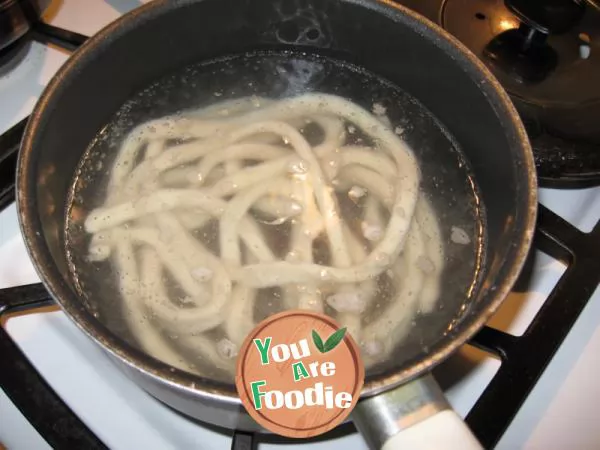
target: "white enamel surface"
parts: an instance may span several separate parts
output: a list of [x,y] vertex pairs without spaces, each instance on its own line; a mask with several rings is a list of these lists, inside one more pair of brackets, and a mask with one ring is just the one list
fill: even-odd
[[[210,430],[176,414],[148,396],[127,378],[59,312],[55,311],[17,317],[7,321],[6,328],[51,385],[97,435],[112,449],[146,448],[151,449],[221,449],[230,447],[231,436]],[[600,447],[600,428],[595,423],[596,405],[600,399],[600,385],[596,376],[600,369],[600,295],[597,291],[537,386],[498,445],[498,449],[554,449],[571,448],[584,449]],[[26,58],[8,73],[0,72],[0,134],[29,114],[44,86],[68,56],[64,51],[35,44],[30,47]],[[500,367],[499,360],[466,345],[459,353],[434,371],[459,415],[464,417]],[[490,323],[517,336],[523,333],[564,270],[564,265],[537,251],[527,292],[511,295]],[[46,18],[50,23],[84,34],[92,34],[128,10],[145,2],[134,0],[54,0]],[[0,214],[0,288],[39,281],[26,253],[18,228],[15,209],[13,205]],[[545,205],[583,230],[588,232],[600,216],[600,188],[578,191],[541,190],[540,198]],[[49,447],[22,417],[0,390],[0,441],[10,449],[40,449]],[[300,448],[310,450],[337,448],[348,450],[367,449],[360,435],[351,434],[341,438],[306,444],[260,444],[259,449]]]

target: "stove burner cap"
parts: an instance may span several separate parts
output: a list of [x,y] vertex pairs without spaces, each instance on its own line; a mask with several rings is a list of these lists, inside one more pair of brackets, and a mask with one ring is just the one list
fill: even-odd
[[548,34],[560,34],[568,31],[580,21],[584,13],[585,9],[582,0],[505,0],[506,7],[524,24],[541,33]]
[[483,51],[485,61],[497,71],[502,71],[511,77],[519,84],[529,84],[538,83],[544,80],[557,68],[558,58],[556,51],[544,42],[545,36],[539,37],[533,29],[523,25],[516,29],[510,29],[501,33],[490,41]]
[[526,125],[535,151],[540,180],[548,180],[584,178],[592,183],[600,183],[600,82],[600,1],[570,0],[447,0],[440,2],[440,24],[464,44],[487,65],[510,95]]
[[32,24],[38,21],[41,16],[42,12],[47,6],[48,0],[0,0],[0,52],[1,52],[18,40],[24,37],[29,30]]
[[567,12],[562,22],[552,18],[549,13],[533,15],[534,19],[521,19],[522,14],[532,14],[528,8],[522,7],[522,3],[541,4],[552,4],[559,0],[448,0],[444,5],[441,17],[443,27],[461,41],[488,65],[507,90],[513,95],[528,103],[545,107],[554,105],[572,108],[591,101],[600,101],[600,85],[597,81],[600,77],[600,10],[590,6],[585,7],[574,0],[561,0],[561,4],[575,4],[578,12]]

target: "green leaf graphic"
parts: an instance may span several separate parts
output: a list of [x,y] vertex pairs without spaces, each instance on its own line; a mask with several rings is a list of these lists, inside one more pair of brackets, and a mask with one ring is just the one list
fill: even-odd
[[328,352],[332,350],[341,342],[344,337],[346,331],[346,327],[345,327],[338,330],[331,335],[324,344],[322,353],[324,353]]
[[318,333],[314,330],[312,330],[312,335],[313,341],[318,350],[322,353],[324,353],[324,345],[322,340]]

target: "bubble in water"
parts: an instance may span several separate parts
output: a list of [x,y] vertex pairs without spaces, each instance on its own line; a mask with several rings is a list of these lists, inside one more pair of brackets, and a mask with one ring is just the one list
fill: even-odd
[[451,229],[451,241],[455,243],[463,245],[467,245],[470,244],[471,240],[470,236],[467,233],[463,228],[452,226]]
[[238,349],[236,345],[228,339],[225,338],[220,340],[217,344],[217,350],[220,355],[224,358],[229,359],[235,358],[238,353]]
[[363,197],[367,194],[367,190],[365,188],[358,186],[355,185],[349,190],[348,195],[351,199],[356,200],[357,200]]

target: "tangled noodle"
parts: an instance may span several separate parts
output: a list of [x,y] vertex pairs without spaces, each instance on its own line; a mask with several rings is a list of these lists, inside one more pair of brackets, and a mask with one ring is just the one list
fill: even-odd
[[[213,366],[233,374],[235,353],[254,324],[253,313],[259,288],[280,287],[285,307],[324,311],[327,303],[362,348],[367,366],[385,358],[407,334],[417,311],[430,312],[438,297],[443,260],[441,236],[433,209],[419,191],[420,171],[412,152],[392,130],[376,116],[341,97],[314,93],[277,101],[253,98],[224,102],[201,110],[144,123],[132,131],[123,143],[112,170],[106,202],[87,216],[84,229],[92,235],[89,254],[92,260],[111,259],[117,273],[129,323],[144,351],[173,366],[198,372],[198,368],[177,357],[166,335],[177,334],[179,344]],[[278,257],[268,243],[252,211],[271,217],[273,223],[292,222],[286,257]],[[342,216],[337,196],[341,193],[364,203],[361,232],[357,233]],[[367,314],[377,294],[376,278],[385,273],[392,281],[393,297],[378,314]],[[219,256],[215,255],[191,232],[217,219],[218,223]],[[312,251],[318,238],[325,236],[331,261],[328,265],[315,263]],[[186,296],[185,304],[177,304],[170,299],[163,279],[166,272]],[[347,144],[347,124],[355,127],[372,142],[369,147]],[[311,146],[300,130],[310,123],[319,127],[324,137],[318,145]],[[205,334],[217,329],[226,337],[219,341]],[[168,146],[175,136],[183,143]],[[326,296],[324,286],[335,287]]]

